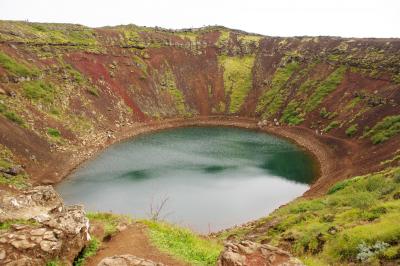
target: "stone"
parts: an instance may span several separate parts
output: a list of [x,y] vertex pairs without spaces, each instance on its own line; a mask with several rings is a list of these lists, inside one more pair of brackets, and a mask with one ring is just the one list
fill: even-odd
[[9,243],[15,248],[18,249],[27,249],[32,248],[36,246],[36,243],[31,243],[30,241],[26,240],[14,240]]
[[33,236],[41,236],[46,232],[46,228],[37,228],[39,229],[34,229],[30,231],[30,234]]
[[[0,249],[5,251],[5,258],[0,261],[0,265],[46,265],[46,262],[56,257],[63,261],[72,261],[87,244],[90,237],[88,233],[89,229],[89,221],[86,217],[82,206],[65,206],[61,198],[56,192],[52,186],[39,186],[22,190],[1,191],[0,196],[0,204],[1,208],[0,217],[0,221],[7,220],[34,220],[36,224],[23,224],[25,225],[14,224],[5,232],[0,235]],[[15,252],[16,249],[20,251]]]
[[217,264],[219,266],[258,266],[262,265],[267,266],[279,266],[283,265],[288,266],[303,266],[302,262],[290,254],[290,253],[278,248],[272,246],[267,244],[261,244],[246,240],[238,243],[230,242],[225,243],[225,248],[221,253],[218,259]]
[[0,260],[4,260],[6,256],[6,254],[5,250],[0,250]]
[[62,244],[61,242],[57,242],[53,241],[44,240],[40,242],[40,246],[41,250],[46,251],[44,252],[52,253],[61,249]]
[[164,266],[164,264],[155,262],[141,258],[128,254],[124,255],[120,255],[109,257],[107,257],[100,261],[101,262],[97,265],[100,266]]

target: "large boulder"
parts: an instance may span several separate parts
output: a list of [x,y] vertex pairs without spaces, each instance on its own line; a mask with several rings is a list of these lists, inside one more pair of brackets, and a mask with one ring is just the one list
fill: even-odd
[[51,186],[40,186],[20,191],[0,191],[0,222],[5,224],[4,229],[0,230],[0,265],[45,265],[47,261],[57,258],[69,265],[86,244],[90,237],[88,233],[89,223],[82,206],[65,206],[61,198]]
[[218,259],[217,265],[220,266],[304,266],[299,260],[295,258],[289,253],[281,249],[265,244],[261,244],[250,241],[242,241],[238,243],[231,242],[227,242],[224,249],[220,255]]
[[164,266],[164,264],[160,263],[158,263],[131,255],[127,254],[128,255],[120,255],[109,257],[107,257],[100,261],[101,262],[97,265],[100,266]]

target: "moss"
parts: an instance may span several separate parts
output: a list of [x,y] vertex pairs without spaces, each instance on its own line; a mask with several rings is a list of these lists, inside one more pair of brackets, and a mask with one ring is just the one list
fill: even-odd
[[357,133],[358,129],[358,125],[357,124],[353,124],[347,128],[345,132],[347,136],[351,137],[353,136]]
[[271,84],[270,88],[266,90],[260,98],[257,105],[256,110],[258,113],[262,113],[262,118],[269,118],[275,114],[283,104],[286,98],[288,92],[287,91],[286,85],[288,81],[295,71],[297,71],[300,67],[299,63],[295,62],[291,62],[277,69],[274,74]]
[[317,87],[309,98],[305,104],[305,110],[306,112],[310,112],[314,110],[324,99],[326,96],[336,89],[336,88],[341,82],[343,78],[347,68],[344,66],[340,66],[342,67],[339,67],[334,71],[320,84]]
[[362,137],[370,137],[371,140],[373,144],[378,144],[386,141],[400,132],[400,115],[396,115],[392,116],[388,116],[384,118],[380,121],[370,130]]
[[175,80],[175,77],[172,71],[169,66],[167,66],[163,74],[159,76],[161,89],[167,92],[171,97],[173,101],[176,112],[178,114],[186,116],[190,116],[191,115],[189,111],[187,110],[185,98],[183,93],[177,88]]
[[221,30],[220,33],[219,37],[216,44],[218,48],[219,47],[222,47],[227,42],[230,38],[230,32],[225,30]]
[[233,57],[227,56],[219,56],[218,59],[219,64],[223,67],[223,74],[225,93],[230,96],[229,113],[237,113],[244,102],[244,101],[252,87],[252,70],[254,62],[254,56]]
[[5,69],[11,74],[15,76],[22,77],[33,77],[38,75],[38,70],[35,68],[29,67],[26,65],[18,62],[9,56],[4,53],[0,51],[0,66],[1,66]]

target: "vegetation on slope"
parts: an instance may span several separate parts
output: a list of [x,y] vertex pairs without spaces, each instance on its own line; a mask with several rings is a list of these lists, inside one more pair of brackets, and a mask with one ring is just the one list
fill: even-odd
[[399,133],[400,133],[400,115],[395,115],[393,116],[388,116],[384,118],[380,121],[370,130],[363,136],[367,137],[371,137],[370,138],[373,144],[378,144],[383,142],[389,139],[393,136]]
[[24,64],[18,62],[6,54],[0,51],[0,66],[7,70],[9,73],[17,77],[33,77],[37,75],[38,75],[38,70],[34,69],[36,68],[29,67]]
[[[4,146],[0,144],[0,184],[6,185],[10,185],[17,188],[25,188],[29,186],[28,177],[24,170],[20,169],[22,167],[15,164],[15,159],[11,151]],[[18,169],[16,171],[12,169]]]
[[227,56],[219,56],[218,60],[223,69],[223,74],[225,93],[230,96],[229,113],[235,113],[239,111],[250,90],[252,86],[252,70],[254,63],[254,56],[233,57]]
[[[87,216],[91,223],[100,223],[104,228],[103,240],[109,240],[112,236],[118,232],[118,226],[122,224],[130,225],[134,222],[138,222],[146,225],[149,235],[149,240],[159,249],[179,259],[191,264],[198,265],[215,265],[218,256],[223,246],[213,240],[198,235],[188,229],[169,224],[163,221],[151,220],[134,220],[128,216],[124,215],[118,215],[110,213],[104,213],[96,212],[94,213],[88,213]],[[95,254],[95,250],[89,248],[87,253],[85,250],[80,257],[80,262],[84,263],[85,259]],[[102,245],[96,239],[96,250]]]
[[[244,237],[251,232],[257,236],[257,240],[289,248],[295,255],[300,256],[310,265],[330,265],[354,263],[383,263],[400,259],[400,228],[398,224],[400,217],[400,167],[390,168],[380,172],[352,178],[335,184],[325,196],[313,199],[299,199],[280,208],[267,217],[246,227],[231,230],[223,235],[224,239],[230,235],[235,235],[240,238]],[[264,228],[258,231],[257,228]]]
[[272,117],[281,108],[285,101],[288,93],[288,89],[286,85],[288,81],[291,77],[295,71],[297,71],[300,67],[299,63],[295,62],[288,63],[280,67],[276,70],[269,87],[263,94],[260,98],[256,108],[257,112],[262,114],[261,117],[267,119]]
[[162,250],[167,252],[189,263],[196,265],[215,265],[219,254],[222,250],[222,246],[215,242],[197,235],[188,229],[182,228],[162,222],[152,221],[142,221],[149,227],[150,238],[154,243],[158,247]]

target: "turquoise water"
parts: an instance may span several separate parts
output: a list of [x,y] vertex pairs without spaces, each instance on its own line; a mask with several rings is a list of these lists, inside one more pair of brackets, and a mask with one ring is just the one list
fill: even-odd
[[81,166],[68,178],[57,186],[57,190],[68,204],[83,203],[88,211],[111,211],[115,213],[129,214],[139,218],[151,217],[150,205],[155,209],[165,200],[165,204],[158,216],[172,222],[186,226],[203,233],[219,230],[265,216],[279,206],[301,195],[307,190],[315,175],[313,160],[310,155],[288,141],[271,135],[242,129],[214,127],[194,127],[173,129],[145,135],[111,146],[97,157]]

